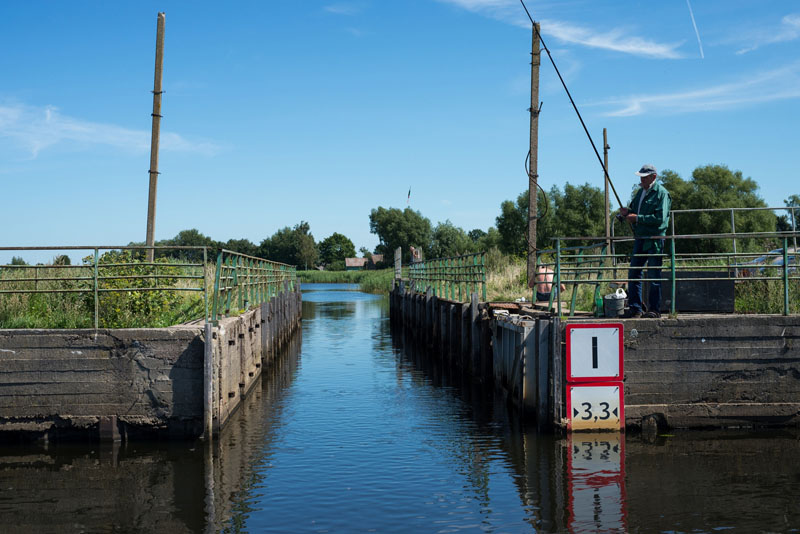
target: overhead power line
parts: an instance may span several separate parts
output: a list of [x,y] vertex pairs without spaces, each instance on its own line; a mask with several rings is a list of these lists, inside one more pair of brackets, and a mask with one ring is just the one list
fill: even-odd
[[520,0],[521,4],[525,11],[533,26],[534,30],[537,34],[542,46],[546,52],[562,85],[585,132],[591,144],[598,161],[603,169],[605,177],[607,178],[618,203],[622,207],[623,205],[608,174],[608,172],[582,117],[560,72],[555,62],[549,49],[543,39],[540,32],[536,29],[536,25],[524,1]]

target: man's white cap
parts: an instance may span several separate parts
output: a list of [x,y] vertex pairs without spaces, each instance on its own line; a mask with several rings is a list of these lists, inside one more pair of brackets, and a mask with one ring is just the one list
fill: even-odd
[[639,171],[639,172],[634,173],[640,177],[652,175],[657,173],[655,166],[651,164],[644,164]]

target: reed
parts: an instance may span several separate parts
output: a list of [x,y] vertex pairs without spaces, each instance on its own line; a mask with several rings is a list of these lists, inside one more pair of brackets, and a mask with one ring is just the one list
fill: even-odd
[[[85,265],[62,267],[47,265],[0,268],[0,290],[11,291],[20,290],[49,291],[38,293],[0,293],[0,328],[32,328],[55,329],[94,328],[95,304],[93,274],[93,267]],[[124,279],[101,281],[101,288],[132,289],[128,291],[100,292],[99,297],[98,326],[105,328],[164,327],[203,317],[204,311],[202,292],[170,291],[170,288],[202,287],[202,281],[172,278],[158,281],[165,289],[154,291],[138,291],[154,283],[151,279],[134,280]],[[128,276],[149,274],[148,267],[133,265],[122,267],[104,266],[99,266],[100,276]],[[199,268],[170,267],[168,260],[157,260],[164,265],[158,265],[159,274],[180,275],[198,274]],[[133,259],[126,256],[114,260],[135,263]]]
[[297,271],[298,280],[305,283],[344,283],[359,284],[362,291],[370,293],[381,294],[387,294],[391,291],[394,279],[394,268],[389,268],[380,270],[340,271]]

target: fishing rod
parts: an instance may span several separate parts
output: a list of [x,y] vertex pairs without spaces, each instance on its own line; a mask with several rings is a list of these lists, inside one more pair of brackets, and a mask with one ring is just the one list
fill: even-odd
[[571,103],[590,142],[597,158],[604,171],[605,177],[609,184],[618,203],[621,208],[624,206],[610,178],[609,174],[584,121],[559,70],[556,65],[549,49],[543,39],[524,1],[520,1],[527,15],[530,20],[537,35],[552,64]]

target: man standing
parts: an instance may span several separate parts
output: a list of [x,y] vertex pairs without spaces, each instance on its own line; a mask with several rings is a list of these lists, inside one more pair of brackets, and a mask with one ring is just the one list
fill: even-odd
[[[656,183],[657,171],[653,165],[646,164],[636,173],[640,178],[640,187],[635,192],[628,206],[620,208],[620,215],[633,225],[635,239],[630,264],[629,277],[629,310],[627,317],[636,318],[641,317],[656,318],[660,317],[660,312],[662,293],[660,278],[664,247],[664,239],[657,239],[658,236],[665,236],[668,225],[671,200],[669,193],[661,184]],[[642,280],[644,264],[648,265],[648,277],[650,285],[647,313],[643,313]]]

